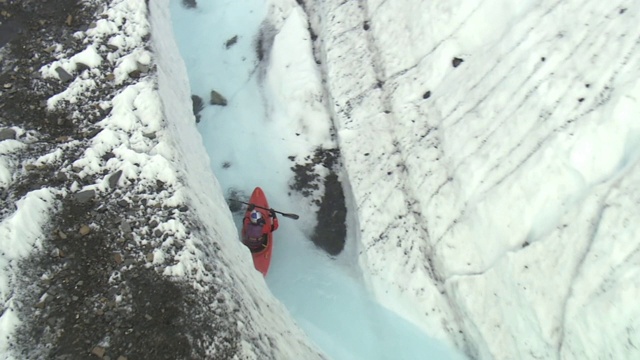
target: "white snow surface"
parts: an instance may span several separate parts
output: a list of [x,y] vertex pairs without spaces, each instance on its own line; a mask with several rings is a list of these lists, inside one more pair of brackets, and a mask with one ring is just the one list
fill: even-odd
[[[640,78],[640,3],[628,1],[485,1],[443,2],[406,0],[346,2],[332,0],[305,2],[313,30],[319,37],[314,49],[323,69],[359,229],[360,263],[368,283],[381,301],[433,335],[454,342],[475,359],[595,359],[599,358],[628,359],[640,357],[640,309],[635,302],[640,294],[639,180]],[[464,60],[456,68],[451,64],[455,57]]]
[[[205,292],[214,280],[203,264],[205,249],[217,248],[216,280],[234,287],[220,295],[242,310],[238,326],[243,335],[241,355],[247,358],[322,358],[307,336],[323,348],[337,345],[332,358],[350,358],[352,349],[341,349],[321,326],[336,308],[356,313],[363,303],[345,303],[339,296],[353,290],[374,293],[375,300],[420,328],[417,338],[427,333],[479,359],[640,359],[640,221],[639,154],[640,146],[640,3],[632,1],[567,0],[438,2],[423,0],[302,1],[270,0],[260,12],[242,15],[256,21],[244,34],[254,34],[263,15],[269,20],[265,30],[274,45],[266,61],[247,73],[245,67],[214,63],[224,58],[209,58],[208,67],[220,66],[247,82],[216,82],[214,73],[189,82],[169,24],[169,0],[149,1],[149,14],[143,0],[114,0],[97,27],[86,31],[87,48],[79,54],[61,54],[57,64],[72,73],[83,60],[88,66],[64,92],[48,101],[51,109],[61,100],[77,101],[94,86],[90,76],[102,76],[99,64],[114,64],[115,83],[123,83],[132,69],[154,64],[158,73],[141,79],[107,102],[115,108],[78,164],[88,175],[102,172],[94,160],[108,150],[116,154],[104,170],[124,169],[121,182],[138,181],[141,187],[159,177],[172,191],[158,201],[187,205],[204,231],[190,232],[187,224],[165,223],[186,244],[177,264],[164,272]],[[271,206],[308,216],[314,208],[286,197],[285,173],[270,174],[239,157],[251,151],[232,152],[242,135],[280,130],[282,146],[253,151],[257,163],[269,163],[282,172],[290,165],[281,149],[302,157],[316,146],[340,145],[349,214],[347,250],[336,259],[324,257],[304,241],[313,222],[306,216],[295,226],[282,223],[267,287],[238,238],[236,225],[224,201],[222,184],[233,184],[243,191],[270,181]],[[15,262],[39,249],[49,215],[56,209],[55,197],[81,189],[42,189],[26,194],[15,209],[3,209],[0,225],[0,302],[0,355],[13,358],[6,350],[18,321],[12,301]],[[205,97],[213,87],[227,95],[237,123],[224,122],[220,143],[206,144],[211,160],[194,125],[189,91]],[[0,143],[0,187],[9,185],[18,166],[15,154],[23,145],[7,139]],[[335,308],[309,310],[289,287],[308,292],[323,291],[325,304],[337,298]],[[102,58],[91,45],[94,36],[104,36],[121,48]],[[262,126],[241,120],[255,118],[251,99],[265,101]],[[203,135],[215,120],[225,112],[207,108],[203,113]],[[328,279],[324,284],[295,271],[305,266]],[[242,39],[227,51],[250,52],[253,39]],[[153,52],[146,51],[141,39],[151,31]],[[219,34],[219,52],[235,33]],[[53,64],[40,70],[44,76],[57,76]],[[227,160],[240,168],[225,173],[220,171]],[[381,341],[374,331],[361,348]],[[311,257],[286,259],[287,250]],[[56,152],[36,162],[56,161]],[[104,191],[104,181],[88,187]],[[232,25],[235,20],[219,12],[222,19]],[[271,292],[290,307],[287,311]],[[464,61],[452,67],[454,56]],[[254,84],[262,76],[262,91]],[[203,59],[184,59],[190,65]],[[317,39],[307,32],[306,20]],[[316,310],[319,318],[305,318]],[[237,174],[255,175],[240,180]],[[352,274],[350,284],[342,276]]]

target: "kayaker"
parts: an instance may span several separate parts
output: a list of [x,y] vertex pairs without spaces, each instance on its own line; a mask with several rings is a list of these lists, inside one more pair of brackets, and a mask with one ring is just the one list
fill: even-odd
[[271,219],[271,225],[268,224],[260,211],[256,210],[254,206],[250,205],[248,209],[251,213],[242,220],[247,224],[244,242],[245,245],[250,248],[252,252],[258,251],[265,247],[267,243],[267,235],[271,232],[276,231],[279,225],[277,215],[273,209],[269,209],[269,216]]

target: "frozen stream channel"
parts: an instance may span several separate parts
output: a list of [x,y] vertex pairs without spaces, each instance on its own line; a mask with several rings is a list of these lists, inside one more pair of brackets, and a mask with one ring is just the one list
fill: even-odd
[[[258,75],[255,39],[267,10],[264,0],[199,1],[196,8],[187,9],[181,0],[172,0],[171,9],[175,36],[186,65],[193,94],[202,97],[205,103],[199,127],[211,160],[212,169],[225,191],[234,188],[248,195],[256,185],[263,188],[272,206],[281,211],[299,213],[302,219],[296,221],[280,217],[280,228],[275,234],[274,252],[270,272],[265,281],[273,294],[283,302],[297,322],[331,359],[453,359],[461,358],[444,345],[430,338],[413,325],[376,304],[362,284],[355,261],[350,259],[348,251],[333,259],[314,246],[308,237],[314,224],[311,211],[288,196],[288,183],[292,177],[290,156],[307,153],[314,144],[309,144],[289,130],[286,106],[279,105],[264,89]],[[207,105],[213,88],[229,100],[226,107]]]

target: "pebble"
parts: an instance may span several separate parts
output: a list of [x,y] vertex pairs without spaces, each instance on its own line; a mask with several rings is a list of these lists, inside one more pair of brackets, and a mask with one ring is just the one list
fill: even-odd
[[121,176],[123,172],[122,170],[119,170],[109,176],[108,179],[108,183],[110,188],[116,188],[116,187]]
[[84,224],[80,227],[79,234],[80,232],[80,235],[84,236],[90,233],[91,232],[91,228],[88,225]]
[[122,220],[121,225],[121,229],[125,235],[129,234],[132,232],[132,228],[130,224],[126,220]]
[[214,90],[212,90],[210,94],[210,104],[213,105],[226,106],[228,103],[227,99],[218,92]]
[[10,140],[16,139],[16,131],[12,129],[8,128],[3,128],[5,129],[0,129],[0,141],[11,139]]
[[96,194],[95,190],[89,189],[91,190],[86,190],[78,192],[79,193],[74,194],[74,200],[80,203],[85,203],[94,198]]
[[100,346],[96,346],[91,350],[91,354],[98,356],[99,358],[103,358],[104,355],[106,351],[104,347]]
[[73,80],[73,78],[74,77],[61,67],[57,67],[55,70],[59,77],[61,81],[66,82]]

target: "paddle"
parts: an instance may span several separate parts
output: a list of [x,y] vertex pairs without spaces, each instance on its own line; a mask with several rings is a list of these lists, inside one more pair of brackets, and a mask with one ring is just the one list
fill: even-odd
[[233,199],[229,199],[227,200],[232,201],[240,203],[247,205],[252,205],[257,208],[263,209],[269,211],[273,211],[285,217],[293,219],[298,219],[299,215],[291,213],[286,213],[267,208],[253,204]]

